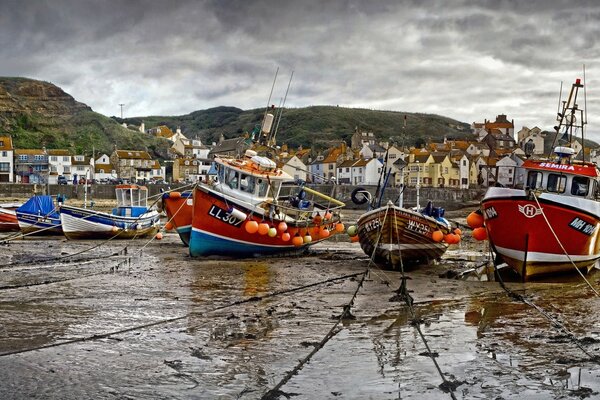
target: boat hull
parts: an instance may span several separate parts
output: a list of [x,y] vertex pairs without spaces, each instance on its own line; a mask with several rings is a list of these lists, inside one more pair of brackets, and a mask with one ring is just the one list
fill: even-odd
[[[263,216],[251,212],[246,205],[231,198],[226,199],[219,193],[207,187],[196,187],[194,191],[192,227],[189,245],[190,256],[195,257],[217,255],[239,258],[244,257],[253,257],[286,253],[300,253],[306,251],[309,246],[322,240],[318,239],[295,247],[292,240],[284,241],[280,232],[274,237],[257,233],[248,233],[245,228],[246,220],[241,220],[234,217],[227,211],[232,206],[237,210],[247,215],[249,220],[253,220],[259,223],[263,221]],[[288,220],[288,233],[293,237],[296,233],[301,234],[306,230],[314,229],[315,225],[308,223],[304,219],[304,227],[301,229]],[[267,221],[273,227],[277,226],[281,220]],[[328,227],[332,227],[335,222],[333,220]]]
[[600,219],[600,208],[597,201],[544,193],[538,197],[539,204],[523,190],[504,188],[489,188],[481,204],[489,240],[496,254],[525,280],[555,274],[574,272],[576,268],[586,268],[593,265],[600,257],[600,241],[598,240]]
[[17,231],[20,229],[16,215],[15,209],[5,208],[0,208],[0,232]]
[[63,235],[63,232],[60,217],[40,216],[40,215],[16,212],[19,228],[23,234],[37,236],[44,236]]
[[151,236],[157,233],[159,228],[159,214],[155,211],[150,211],[138,217],[123,217],[88,209],[68,206],[62,206],[60,214],[64,234],[69,240],[112,239],[126,239],[141,238]]
[[162,198],[163,207],[168,219],[176,230],[184,244],[188,247],[192,228],[193,200],[193,192],[185,192],[178,195],[180,196],[174,195],[171,193],[165,193]]
[[435,242],[432,237],[433,232],[439,230],[445,234],[449,233],[449,227],[447,223],[438,221],[431,217],[427,217],[418,212],[390,205],[362,214],[357,223],[359,240],[362,250],[378,265],[386,269],[399,270],[403,267],[409,269],[421,265],[427,265],[440,258],[447,250],[448,244],[441,242]]

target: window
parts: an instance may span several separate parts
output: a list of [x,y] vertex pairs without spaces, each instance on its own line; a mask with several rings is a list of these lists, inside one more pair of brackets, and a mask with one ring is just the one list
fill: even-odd
[[395,154],[389,154],[389,159],[395,159],[397,155]]
[[508,174],[512,174],[513,173],[513,169],[511,168],[508,169]]
[[63,161],[66,162],[70,161],[70,157],[68,156],[63,156]]
[[466,166],[467,165],[467,161],[465,160],[463,160],[462,163],[463,166]]
[[268,182],[262,179],[258,179],[257,182],[259,188],[258,191],[258,196],[263,197],[264,197],[267,195],[268,189]]
[[28,156],[23,154],[18,156],[19,161],[26,161],[28,160]]
[[587,195],[589,191],[589,179],[585,177],[578,176],[574,176],[572,182],[571,190],[571,194],[577,196],[587,196]]
[[10,172],[10,163],[6,162],[1,162],[0,165],[0,172]]
[[529,171],[527,179],[527,187],[531,189],[541,188],[542,186],[542,174],[541,172],[533,171]]
[[563,193],[566,188],[566,176],[557,174],[550,173],[548,176],[547,185],[547,191],[552,192]]
[[345,170],[346,173],[350,172],[350,168],[346,168],[346,172]]
[[233,189],[237,189],[238,188],[239,180],[239,173],[236,171],[232,169],[226,169],[226,173],[225,182],[229,187]]
[[2,155],[3,157],[7,157],[7,151],[2,151]]
[[44,160],[44,156],[42,155],[34,155],[34,161],[40,161]]
[[240,186],[240,190],[246,192],[250,193],[254,193],[255,189],[256,179],[254,176],[245,174],[241,174]]
[[447,174],[448,174],[448,167],[445,167],[444,169],[444,173]]
[[329,170],[333,170],[334,169],[334,165],[333,164],[329,164]]

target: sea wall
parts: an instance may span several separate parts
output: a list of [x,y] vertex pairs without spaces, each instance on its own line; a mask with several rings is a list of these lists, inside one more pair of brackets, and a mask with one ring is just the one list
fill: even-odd
[[[435,188],[421,187],[419,197],[420,206],[425,206],[430,199],[435,206],[440,206],[449,210],[453,210],[476,204],[483,196],[485,189],[469,189]],[[48,190],[51,195],[61,194],[70,199],[76,199],[83,200],[86,195],[84,185],[50,185],[28,184],[0,184],[0,199],[26,199],[35,194],[45,194]],[[343,185],[311,185],[311,187],[322,193],[326,194],[346,203],[350,209],[366,209],[366,205],[354,205],[351,199],[351,193],[357,186]],[[115,185],[89,185],[87,189],[87,199],[115,200]],[[404,205],[408,207],[416,206],[416,188],[408,187],[404,191]],[[388,200],[398,204],[399,188],[386,188],[381,204],[386,204]],[[163,190],[176,189],[179,185],[148,185],[149,196],[158,195]],[[376,186],[360,186],[374,195],[376,191]]]

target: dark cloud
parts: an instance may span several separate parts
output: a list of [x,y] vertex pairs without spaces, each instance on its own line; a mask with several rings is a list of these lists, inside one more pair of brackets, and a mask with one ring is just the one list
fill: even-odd
[[483,1],[467,0],[447,2],[439,0],[387,1],[364,2],[359,0],[305,1],[136,0],[123,2],[91,0],[20,1],[5,0],[0,3],[0,75],[29,77],[53,82],[98,111],[111,116],[120,112],[118,103],[126,103],[126,115],[181,114],[221,104],[245,108],[264,107],[276,68],[281,67],[272,102],[277,103],[285,91],[291,70],[296,71],[287,105],[297,107],[319,104],[333,104],[416,112],[432,112],[468,122],[481,121],[505,112],[519,126],[552,127],[560,82],[568,86],[586,64],[589,86],[590,131],[600,139],[600,121],[591,116],[600,108],[599,66],[600,6],[593,1]]

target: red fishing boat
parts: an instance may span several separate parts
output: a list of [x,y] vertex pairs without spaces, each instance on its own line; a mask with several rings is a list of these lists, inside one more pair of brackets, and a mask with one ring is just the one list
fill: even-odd
[[15,231],[19,231],[19,226],[15,210],[23,204],[21,203],[6,203],[4,204],[0,204],[0,232]]
[[200,184],[194,189],[192,229],[189,244],[190,256],[222,255],[236,257],[244,257],[303,251],[309,246],[330,237],[333,233],[343,231],[343,226],[340,222],[339,211],[345,204],[328,196],[304,186],[303,182],[287,186],[283,184],[293,182],[293,178],[281,169],[277,168],[275,162],[268,158],[259,156],[253,150],[247,150],[243,158],[216,157],[214,161],[217,168],[217,181],[210,184]]
[[555,127],[557,134],[561,133],[565,145],[556,147],[552,158],[544,159],[527,159],[513,179],[515,187],[489,187],[481,203],[481,209],[492,248],[499,258],[515,270],[525,280],[545,275],[562,273],[590,267],[600,258],[600,202],[598,202],[600,173],[596,165],[590,162],[575,160],[575,151],[570,145],[573,141],[573,134],[582,129],[585,123],[584,114],[577,104],[578,90],[584,86],[578,79],[572,86],[568,100],[563,103],[562,111],[558,113],[559,124]]
[[165,212],[167,216],[167,222],[165,226],[167,230],[175,229],[179,235],[183,243],[188,247],[192,225],[193,205],[193,195],[192,191],[178,192],[173,191],[162,195],[162,208]]

